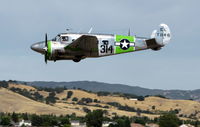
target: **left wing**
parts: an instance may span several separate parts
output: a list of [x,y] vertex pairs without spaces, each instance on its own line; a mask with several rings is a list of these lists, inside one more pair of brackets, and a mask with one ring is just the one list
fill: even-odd
[[66,50],[77,51],[89,52],[94,51],[98,51],[98,40],[96,36],[84,35],[83,35],[77,39],[73,42],[65,47]]

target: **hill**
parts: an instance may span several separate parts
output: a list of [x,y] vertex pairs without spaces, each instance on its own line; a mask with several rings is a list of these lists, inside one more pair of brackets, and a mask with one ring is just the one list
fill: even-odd
[[5,88],[0,88],[0,108],[1,106],[0,112],[13,112],[24,113],[24,112],[40,114],[70,114],[74,113],[79,116],[84,116],[86,113],[96,109],[101,109],[105,111],[107,116],[110,117],[117,115],[121,116],[125,115],[126,116],[146,116],[150,118],[154,118],[159,116],[160,114],[168,112],[173,112],[177,114],[180,118],[187,119],[189,118],[196,119],[200,118],[200,103],[196,101],[188,100],[176,100],[151,96],[147,97],[143,100],[138,100],[134,98],[130,98],[130,96],[126,96],[120,93],[113,93],[99,94],[83,90],[73,89],[52,89],[40,88],[40,89],[25,85],[21,84],[8,83],[8,86]]
[[148,95],[162,95],[168,98],[175,99],[183,99],[187,100],[191,99],[196,100],[200,100],[200,90],[169,90],[153,89],[149,89],[136,86],[131,86],[120,84],[112,84],[99,82],[89,81],[84,81],[66,82],[50,82],[36,81],[34,82],[23,82],[21,83],[26,83],[27,85],[43,87],[49,87],[53,88],[58,87],[65,87],[69,89],[75,88],[79,88],[84,89],[90,91],[96,92],[100,91],[115,92],[125,93],[139,95],[145,96]]
[[[155,112],[164,111],[172,111],[176,110],[179,112],[178,114],[188,115],[193,114],[197,111],[199,111],[200,109],[200,103],[195,101],[187,100],[175,100],[157,97],[152,96],[150,97],[146,97],[144,101],[140,101],[132,99],[129,99],[124,97],[108,95],[109,96],[98,96],[98,95],[93,93],[89,93],[85,91],[79,90],[67,90],[59,94],[57,94],[57,98],[58,97],[61,99],[65,97],[66,97],[68,91],[72,91],[73,93],[72,98],[66,101],[71,103],[73,98],[78,98],[76,99],[80,100],[83,98],[91,98],[92,100],[96,100],[95,99],[99,101],[99,103],[91,103],[91,105],[98,104],[104,104],[104,106],[109,103],[111,102],[115,102],[118,103],[123,106],[128,106],[133,108],[137,110],[138,109],[152,112],[156,114]],[[108,106],[110,106],[109,104]],[[188,108],[189,107],[191,108]]]
[[[81,112],[75,111],[63,108],[53,106],[49,105],[39,102],[35,101],[23,96],[13,92],[9,90],[4,88],[0,88],[0,108],[0,112],[9,112],[24,113],[28,113],[45,114],[54,114],[58,115],[63,114],[71,114],[75,112],[78,115],[82,115],[85,113]],[[27,88],[26,86],[23,87]]]

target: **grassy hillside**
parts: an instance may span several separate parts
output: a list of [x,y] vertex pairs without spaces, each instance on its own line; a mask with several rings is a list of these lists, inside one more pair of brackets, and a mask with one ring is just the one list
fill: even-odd
[[145,96],[148,95],[163,95],[168,98],[175,99],[187,99],[200,100],[200,89],[194,90],[169,90],[153,89],[149,89],[136,86],[132,86],[136,84],[134,84],[131,86],[126,85],[122,84],[112,84],[100,82],[90,81],[83,81],[65,82],[51,82],[38,81],[34,82],[25,82],[26,84],[34,86],[45,87],[55,88],[56,87],[65,87],[69,89],[75,88],[79,88],[84,89],[90,91],[96,92],[103,91],[112,92],[116,92],[132,94]]
[[[200,103],[196,101],[186,100],[176,100],[168,99],[157,97],[146,97],[144,101],[140,101],[128,99],[123,97],[115,96],[97,96],[97,95],[93,93],[89,93],[85,91],[77,90],[67,90],[59,94],[57,94],[57,98],[58,97],[61,99],[65,97],[66,97],[68,91],[72,91],[73,93],[72,97],[68,100],[66,101],[68,102],[72,102],[72,98],[76,97],[79,100],[81,100],[81,98],[90,98],[94,100],[95,99],[99,100],[102,103],[100,104],[105,104],[109,102],[117,102],[124,106],[126,105],[130,107],[134,107],[135,109],[139,109],[146,110],[154,112],[163,111],[178,110],[179,112],[179,114],[188,115],[194,114],[199,115],[200,107]],[[189,107],[191,108],[188,108]]]
[[[199,118],[200,114],[200,103],[196,101],[186,100],[175,100],[157,97],[147,97],[142,101],[134,100],[133,98],[129,98],[124,96],[123,97],[119,94],[111,94],[104,96],[99,96],[98,94],[82,90],[69,89],[65,90],[44,89],[39,89],[21,84],[16,84],[10,83],[7,89],[5,88],[0,88],[0,112],[14,112],[25,113],[23,112],[42,114],[70,114],[75,113],[79,116],[83,116],[89,111],[97,109],[101,109],[106,111],[107,116],[111,117],[116,115],[123,116],[123,115],[128,116],[146,116],[152,118],[157,117],[161,114],[165,112],[174,112],[182,118]],[[51,94],[56,101],[54,103],[50,103],[46,101],[50,96]],[[36,94],[42,96],[42,99],[37,100],[35,97]],[[26,93],[26,94],[22,94],[22,92],[17,92],[18,89]],[[26,97],[27,94],[29,92],[29,96]],[[15,92],[12,91],[14,87]]]
[[79,111],[75,111],[70,109],[60,108],[42,103],[35,101],[32,100],[20,95],[9,90],[4,88],[0,88],[0,107],[0,112],[8,112],[27,113],[47,114],[57,114],[55,115],[64,114],[71,114],[75,112],[78,115],[84,115],[84,113]]

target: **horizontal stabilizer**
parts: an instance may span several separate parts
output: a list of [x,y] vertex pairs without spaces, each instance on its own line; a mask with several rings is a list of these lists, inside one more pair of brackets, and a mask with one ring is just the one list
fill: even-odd
[[158,50],[161,49],[162,45],[161,47],[159,44],[158,45],[155,38],[150,39],[146,40],[147,47],[154,50]]

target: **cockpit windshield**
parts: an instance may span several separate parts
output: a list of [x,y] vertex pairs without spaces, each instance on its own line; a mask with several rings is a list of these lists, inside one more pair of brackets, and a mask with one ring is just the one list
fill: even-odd
[[57,35],[56,37],[51,40],[53,41],[59,41],[60,39],[60,35]]
[[64,42],[68,41],[68,36],[57,35],[56,37],[51,40],[54,41]]

